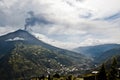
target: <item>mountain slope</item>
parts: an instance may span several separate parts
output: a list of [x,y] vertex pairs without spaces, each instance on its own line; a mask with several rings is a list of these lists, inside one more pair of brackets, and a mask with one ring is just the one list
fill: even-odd
[[14,80],[28,78],[35,76],[39,76],[39,75],[47,73],[51,73],[62,70],[65,68],[68,68],[74,66],[79,66],[79,67],[83,65],[89,65],[87,64],[91,61],[89,59],[84,56],[85,55],[80,54],[70,51],[58,48],[45,43],[39,40],[29,33],[29,32],[21,30],[19,30],[14,32],[13,32],[6,35],[0,37],[0,76],[1,74],[0,79],[7,80]]
[[113,61],[113,58],[115,58],[117,62],[117,67],[120,68],[120,55],[115,55],[117,56],[114,56],[105,61],[105,63],[108,69],[109,68],[110,68],[111,65]]
[[103,53],[111,49],[115,48],[120,47],[120,44],[103,44],[103,45],[89,46],[76,48],[75,47],[74,51],[84,54],[90,56],[94,58],[101,56],[102,54]]
[[107,60],[113,58],[111,57],[120,56],[120,47],[116,47],[118,48],[109,49],[111,50],[106,51],[99,56],[98,58],[99,58],[98,62],[102,62],[107,61]]
[[[2,75],[4,75],[1,77],[0,78],[3,79],[8,78],[9,80],[9,77],[13,76],[12,80],[14,78],[16,79],[17,77],[17,79],[24,75],[24,76],[29,78],[36,75],[39,75],[47,73],[47,70],[48,68],[53,69],[58,69],[58,70],[62,67],[59,65],[65,65],[67,67],[73,65],[75,65],[74,59],[73,61],[70,57],[65,56],[62,54],[60,54],[53,52],[52,51],[39,46],[23,45],[22,43],[20,44],[16,44],[16,46],[12,51],[11,53],[6,55],[0,59],[0,71]],[[4,72],[7,70],[5,69],[9,69],[7,71],[9,72]],[[8,76],[7,77],[3,77],[4,76]],[[11,74],[10,76],[8,75]]]
[[[9,48],[10,45],[10,47],[15,45],[12,45],[19,42],[25,43],[23,44],[28,44],[41,46],[51,50],[56,51],[59,53],[69,55],[69,56],[82,58],[83,55],[79,54],[76,53],[68,50],[58,48],[45,43],[39,40],[32,35],[28,32],[23,30],[20,30],[16,31],[12,33],[10,33],[6,35],[0,37],[0,45],[1,43],[0,48],[1,50],[6,48],[7,45],[8,47],[7,49]],[[4,50],[4,51],[8,51],[6,50]]]

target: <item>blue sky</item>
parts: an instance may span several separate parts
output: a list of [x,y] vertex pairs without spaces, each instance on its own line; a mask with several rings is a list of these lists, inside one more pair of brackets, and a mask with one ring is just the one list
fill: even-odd
[[74,48],[80,46],[94,45],[98,44],[111,43],[120,43],[120,0],[23,0],[0,0],[0,35],[1,35],[14,31],[18,29],[24,29],[25,24],[26,25],[33,31],[31,33],[35,35],[45,42],[62,48],[69,49]]

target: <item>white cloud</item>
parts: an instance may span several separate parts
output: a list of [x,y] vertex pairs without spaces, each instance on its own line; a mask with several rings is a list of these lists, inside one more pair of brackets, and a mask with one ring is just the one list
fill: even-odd
[[47,42],[59,47],[71,48],[72,45],[74,47],[78,45],[83,45],[107,43],[120,43],[120,36],[119,32],[120,28],[120,20],[119,16],[117,19],[111,21],[107,21],[103,19],[105,18],[120,12],[120,0],[103,0],[105,1],[97,0],[32,0],[34,1],[26,0],[23,1],[19,0],[10,0],[12,1],[7,0],[3,0],[1,1],[0,2],[0,35],[13,31],[19,28],[23,28],[25,21],[24,21],[26,17],[28,17],[27,13],[28,11],[32,11],[35,13],[36,17],[40,17],[42,16],[47,20],[53,22],[53,24],[42,24],[33,26],[32,29],[35,32],[42,34],[42,37],[43,41]]
[[[80,42],[64,42],[56,40],[49,38],[46,36],[42,34],[36,33],[31,33],[37,37],[35,38],[38,38],[40,40],[44,41],[44,42],[52,45],[60,48],[67,49],[71,50],[71,49],[81,46],[88,46],[95,45],[104,44],[109,42],[110,43],[116,43],[117,40],[112,39],[114,38],[108,39],[97,39],[90,36],[87,36],[85,40]],[[76,38],[72,38],[74,39]],[[75,41],[76,40],[74,40],[74,41]]]
[[4,35],[8,33],[13,32],[18,29],[8,26],[4,27],[0,27],[0,36]]
[[90,10],[94,11],[95,15],[93,16],[96,18],[101,18],[112,15],[115,13],[119,12],[120,10],[119,6],[120,7],[119,3],[120,5],[120,0],[103,0],[105,1],[97,0],[91,0],[93,1],[89,0],[84,1],[86,2],[79,4],[81,5],[75,5],[77,6],[89,9]]
[[37,38],[42,41],[44,41],[44,42],[52,45],[60,48],[72,50],[71,49],[79,46],[78,45],[77,43],[68,42],[64,42],[52,39],[47,37],[47,36],[37,33],[31,33],[37,37],[35,38]]

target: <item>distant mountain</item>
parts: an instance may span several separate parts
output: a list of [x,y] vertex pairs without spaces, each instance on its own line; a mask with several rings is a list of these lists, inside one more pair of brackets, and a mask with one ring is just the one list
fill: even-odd
[[17,31],[7,34],[3,36],[0,36],[0,79],[3,80],[16,80],[28,78],[28,77],[39,76],[39,75],[47,73],[48,74],[54,72],[60,71],[60,69],[62,73],[64,69],[73,67],[74,68],[75,66],[80,67],[83,65],[87,65],[90,63],[90,59],[89,59],[83,55],[79,53],[79,54],[75,52],[70,51],[63,49],[58,48],[45,43],[39,40],[28,32],[23,30],[17,30]]
[[84,54],[87,56],[91,57],[92,59],[93,57],[93,62],[94,64],[98,64],[98,65],[106,61],[114,56],[116,56],[120,55],[120,44],[103,44],[103,45],[89,46],[85,47],[81,47],[74,49],[74,51]]
[[100,56],[105,52],[111,49],[115,48],[120,47],[120,44],[105,44],[101,45],[92,46],[80,47],[76,48],[72,51],[78,52],[91,57],[96,58]]

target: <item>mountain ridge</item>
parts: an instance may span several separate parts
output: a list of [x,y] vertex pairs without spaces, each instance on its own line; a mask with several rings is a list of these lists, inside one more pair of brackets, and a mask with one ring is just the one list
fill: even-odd
[[39,40],[32,35],[28,32],[23,30],[19,30],[14,32],[6,34],[7,35],[0,36],[0,75],[3,75],[1,76],[0,77],[1,79],[10,80],[15,80],[23,78],[25,76],[28,78],[34,76],[40,75],[41,74],[53,72],[53,73],[57,71],[61,72],[67,68],[69,69],[69,70],[65,72],[69,72],[70,69],[68,68],[76,68],[81,67],[84,65],[88,66],[89,62],[90,64],[90,59],[83,55],[75,52],[70,51],[63,49],[58,48],[45,43]]
[[91,46],[84,47],[80,47],[73,50],[80,53],[81,53],[91,58],[92,58],[93,62],[93,64],[97,65],[101,65],[99,64],[103,63],[114,56],[120,55],[120,44],[105,44],[101,45]]
[[87,55],[94,57],[93,56],[97,55],[97,56],[101,54],[99,53],[102,53],[108,50],[118,47],[120,47],[120,44],[116,44],[115,43],[111,44],[104,44],[92,46],[79,47],[72,50],[76,52],[77,52]]

